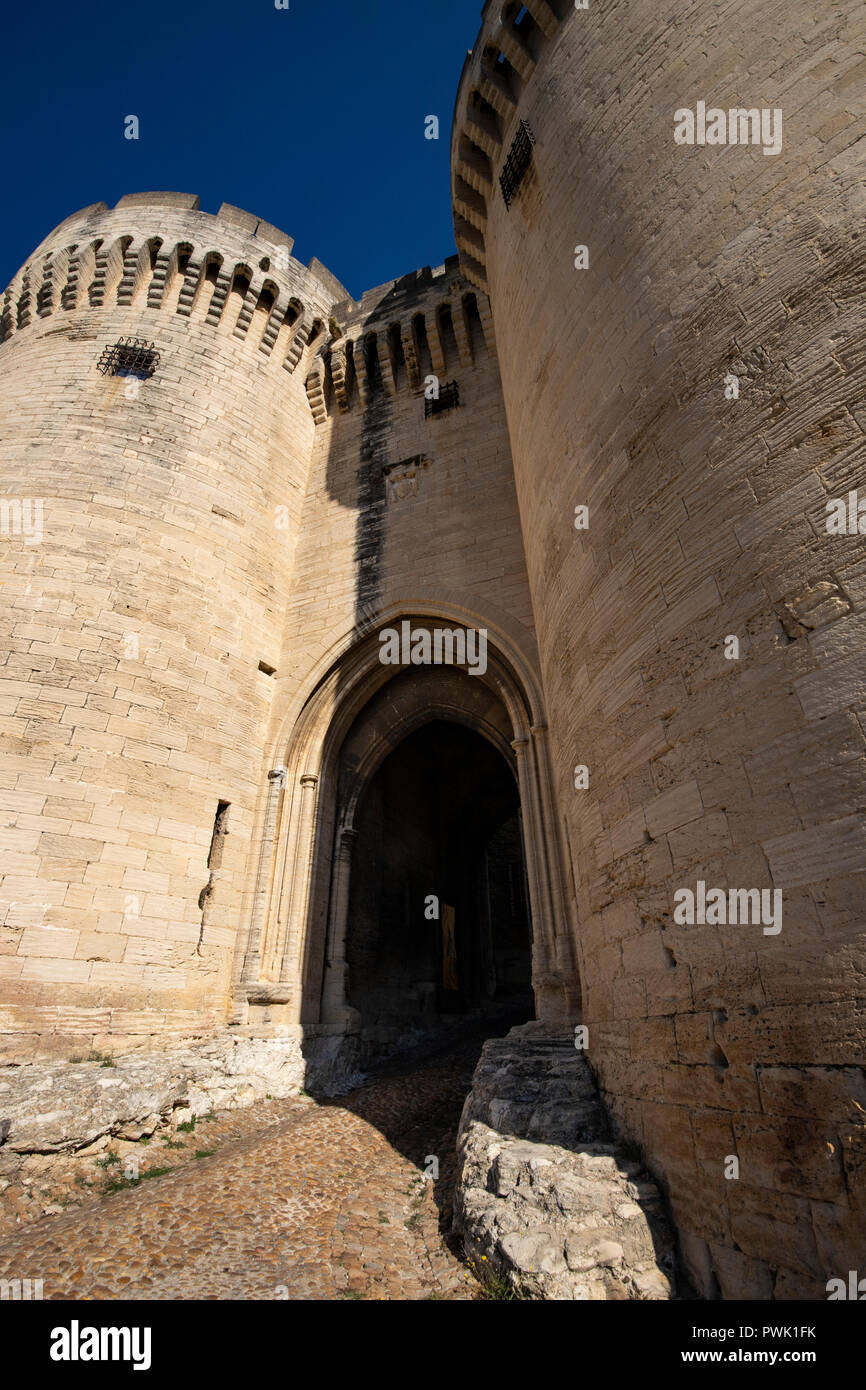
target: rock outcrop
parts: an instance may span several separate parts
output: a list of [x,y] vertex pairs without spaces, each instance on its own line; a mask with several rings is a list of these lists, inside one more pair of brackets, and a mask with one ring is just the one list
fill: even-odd
[[181,1118],[249,1105],[268,1096],[281,1099],[305,1088],[333,1094],[344,1090],[359,1080],[343,1038],[320,1038],[303,1045],[299,1034],[276,1039],[230,1038],[155,1054],[137,1053],[91,1061],[24,1064],[0,1069],[0,1143],[6,1155],[76,1151],[107,1135],[136,1139],[153,1132],[176,1112],[188,1112]]
[[455,1227],[479,1273],[506,1282],[520,1297],[558,1300],[663,1300],[673,1296],[674,1244],[659,1189],[613,1137],[589,1064],[568,1039],[534,1038],[517,1029],[505,1038],[487,1041],[462,1116],[458,1139],[458,1176],[455,1197]]

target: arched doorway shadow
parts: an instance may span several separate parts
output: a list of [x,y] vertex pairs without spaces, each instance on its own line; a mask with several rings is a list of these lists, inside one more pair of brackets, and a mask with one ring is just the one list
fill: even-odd
[[[484,1018],[524,1021],[534,1016],[531,980],[531,924],[525,872],[519,794],[513,770],[496,746],[464,723],[435,717],[419,723],[381,760],[356,799],[357,764],[353,753],[372,738],[369,715],[347,741],[339,775],[355,837],[344,946],[346,1003],[359,1030],[361,1063],[364,1068],[466,1030],[460,1025]],[[406,697],[401,690],[389,688],[389,704]]]

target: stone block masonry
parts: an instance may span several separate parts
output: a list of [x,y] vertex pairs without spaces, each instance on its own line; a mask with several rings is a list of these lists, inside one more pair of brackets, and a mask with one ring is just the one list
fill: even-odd
[[[866,305],[863,244],[863,7],[851,0],[829,9],[783,3],[706,5],[529,0],[525,7],[488,5],[461,80],[452,138],[454,221],[463,271],[491,297],[548,715],[556,785],[570,852],[588,1055],[613,1113],[667,1187],[695,1285],[708,1297],[824,1298],[826,1281],[862,1264],[864,1222],[862,1082],[866,769],[861,534],[829,534],[825,503],[866,484],[862,342]],[[785,926],[773,937],[747,925],[675,925],[674,892],[697,883],[782,892]],[[781,148],[768,159],[760,146],[677,143],[674,112],[699,105],[778,111]],[[497,182],[524,121],[534,135],[530,161],[507,207]],[[761,1078],[791,1076],[781,1114]],[[574,765],[588,768],[588,788],[574,788]],[[573,528],[578,505],[590,509],[586,529]]]
[[[452,260],[370,290],[357,305],[325,267],[292,260],[290,239],[270,224],[231,206],[204,215],[192,195],[130,194],[111,210],[98,204],[68,218],[36,251],[5,292],[0,315],[0,497],[39,499],[41,539],[22,526],[0,536],[3,597],[0,667],[0,1037],[6,1058],[110,1050],[206,1038],[222,1027],[317,1027],[325,942],[316,923],[305,940],[301,868],[291,878],[292,929],[287,929],[266,836],[286,829],[277,774],[298,712],[317,684],[319,666],[393,604],[472,613],[474,627],[510,630],[533,660],[534,630],[489,307]],[[303,766],[291,785],[311,808],[302,833],[316,833],[316,781]],[[428,417],[424,406],[455,381],[460,407]],[[102,373],[110,349],[124,373]]]
[[[42,543],[1,536],[0,797],[3,806],[0,872],[0,1032],[7,1055],[109,1047],[210,1034],[225,1018],[273,685],[261,667],[277,665],[289,594],[292,555],[315,428],[298,366],[344,289],[290,258],[290,242],[277,229],[229,206],[209,217],[185,194],[124,197],[113,211],[99,204],[68,218],[39,248],[5,293],[0,336],[0,496],[44,499]],[[104,347],[133,338],[157,348],[160,362],[150,378],[96,371]]]
[[[690,1281],[703,1297],[820,1298],[861,1261],[865,1243],[863,889],[866,878],[866,538],[856,523],[866,491],[864,360],[862,5],[632,0],[487,5],[459,86],[452,142],[456,256],[352,297],[318,260],[301,266],[280,229],[230,205],[210,217],[190,194],[140,194],[83,209],[54,230],[16,275],[0,305],[0,1040],[6,1060],[231,1046],[298,1049],[306,1067],[318,1048],[336,1073],[350,1065],[361,1029],[352,991],[352,890],[376,881],[375,863],[352,880],[365,797],[385,759],[427,722],[460,722],[504,759],[519,798],[536,1017],[552,1037],[587,1028],[582,1073],[668,1199]],[[611,1240],[648,1281],[616,1279],[614,1251],[517,1249],[509,1232],[502,1257],[551,1259],[575,1296],[667,1296],[644,1261],[646,1241]],[[485,631],[485,672],[384,667],[377,632],[402,625]],[[522,1148],[493,1170],[496,1122],[488,1115],[466,1192],[519,1176],[548,1207],[553,1199]],[[390,885],[395,920],[423,928],[407,877]],[[704,891],[739,910],[676,915],[677,904]],[[736,113],[738,143],[710,141],[711,112]],[[406,997],[430,1011],[438,987],[427,971]],[[564,1188],[582,1177],[547,1136]],[[775,903],[771,933],[738,905]],[[683,111],[698,113],[694,144],[676,138]],[[494,1240],[478,1197],[478,1246]],[[835,498],[855,524],[826,525]]]
[[588,1063],[575,1049],[572,1038],[533,1037],[534,1024],[485,1045],[462,1116],[458,1141],[459,1159],[454,1223],[476,1271],[504,1280],[519,1296],[563,1300],[664,1300],[676,1294],[674,1241],[660,1192],[634,1157],[613,1136]]

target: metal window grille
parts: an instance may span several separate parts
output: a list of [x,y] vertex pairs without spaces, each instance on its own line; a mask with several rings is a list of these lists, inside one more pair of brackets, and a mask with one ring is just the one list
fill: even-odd
[[507,210],[511,206],[521,182],[530,164],[535,138],[529,123],[522,119],[499,177],[501,191]]
[[451,380],[440,387],[438,397],[425,398],[425,418],[435,415],[456,407],[460,405],[458,382]]
[[154,373],[159,363],[160,355],[154,344],[138,338],[119,339],[114,345],[106,345],[97,364],[98,370],[104,375],[129,376],[148,380]]

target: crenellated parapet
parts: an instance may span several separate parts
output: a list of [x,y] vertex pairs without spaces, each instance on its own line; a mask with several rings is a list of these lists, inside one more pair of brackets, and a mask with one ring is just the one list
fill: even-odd
[[305,384],[315,422],[323,424],[330,414],[347,413],[357,406],[364,410],[375,396],[423,395],[428,378],[434,375],[441,383],[461,369],[497,357],[490,303],[462,274],[456,255],[437,268],[428,267],[366,292],[357,306],[348,301],[335,306],[330,325],[331,331],[311,360]]
[[158,317],[195,322],[236,339],[241,350],[255,353],[256,366],[295,372],[304,353],[320,336],[336,301],[348,302],[345,288],[316,260],[306,267],[291,256],[293,241],[273,225],[226,203],[215,216],[200,211],[196,196],[174,193],[155,193],[124,196],[111,211],[102,202],[80,210],[53,231],[16,275],[4,294],[0,311],[0,346],[45,318],[118,308],[142,318],[142,333],[158,335]]
[[306,267],[291,256],[292,240],[274,226],[226,203],[215,216],[200,211],[197,197],[177,193],[129,194],[112,209],[101,203],[80,210],[52,232],[13,278],[0,306],[0,347],[51,317],[77,323],[85,316],[123,310],[137,333],[158,340],[160,321],[209,329],[224,341],[230,337],[255,368],[294,373],[304,360],[303,382],[315,423],[365,405],[375,394],[422,393],[429,375],[443,379],[457,369],[497,355],[489,302],[453,256],[440,267],[423,269],[366,292],[357,305],[337,279],[315,259]]
[[455,234],[461,271],[472,284],[486,293],[488,289],[486,239],[489,202],[494,195],[517,125],[517,113],[522,93],[566,14],[573,11],[573,0],[529,0],[504,4],[488,0],[482,15],[482,26],[473,50],[467,55],[459,85],[452,132],[452,194]]

